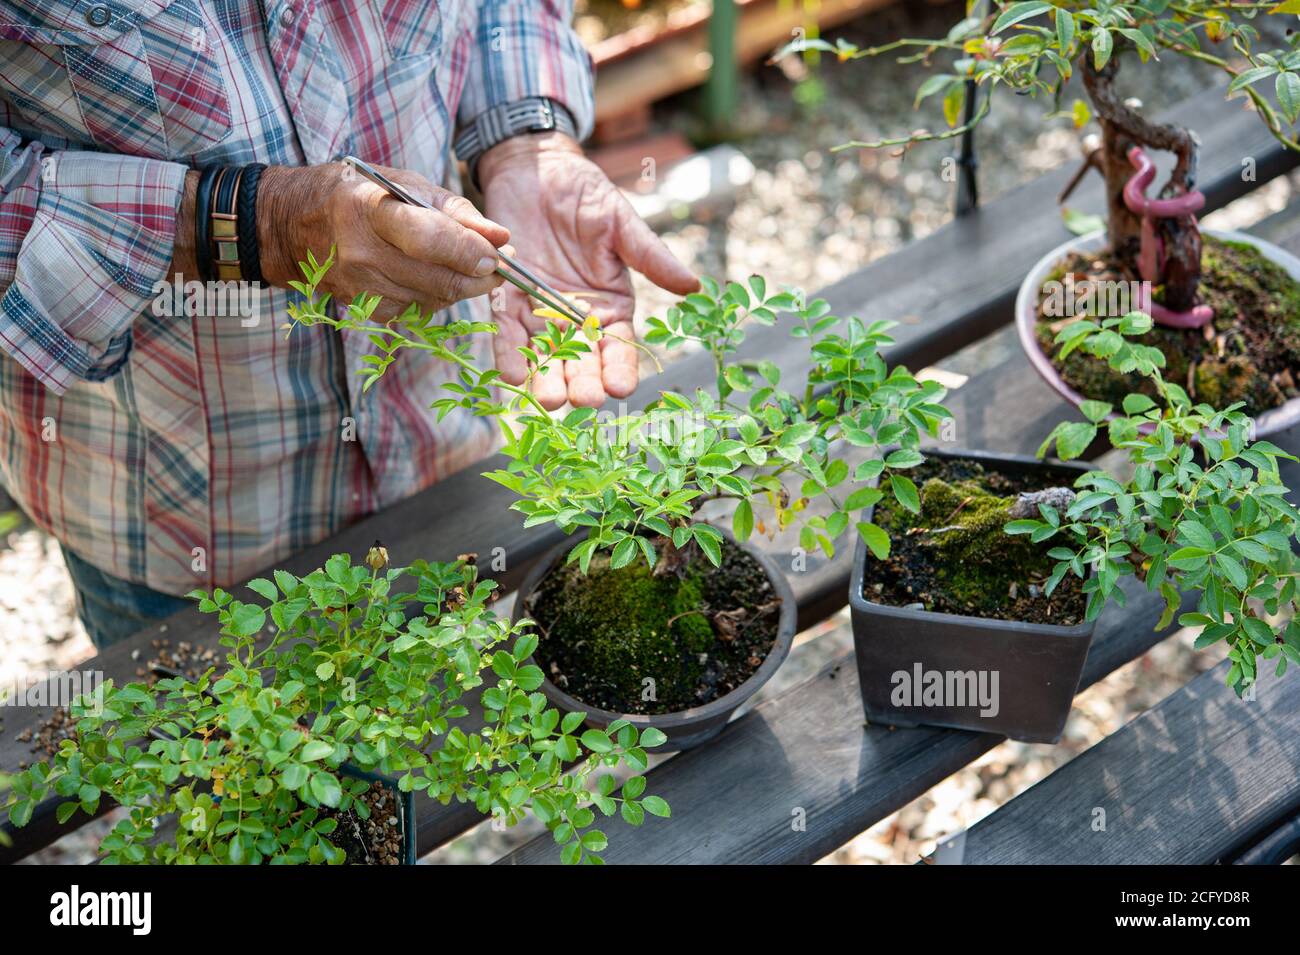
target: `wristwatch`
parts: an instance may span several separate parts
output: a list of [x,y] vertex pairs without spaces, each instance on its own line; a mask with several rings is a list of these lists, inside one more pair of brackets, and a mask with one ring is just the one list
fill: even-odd
[[477,115],[455,138],[454,149],[457,157],[468,164],[471,180],[477,188],[481,188],[477,174],[478,161],[487,150],[507,139],[521,134],[556,130],[577,139],[577,129],[573,118],[565,106],[548,98],[537,96],[525,98],[496,106]]

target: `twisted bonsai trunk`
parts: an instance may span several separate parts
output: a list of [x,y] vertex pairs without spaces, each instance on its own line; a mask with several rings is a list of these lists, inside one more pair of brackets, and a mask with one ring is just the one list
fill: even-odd
[[[1136,277],[1142,219],[1126,206],[1122,192],[1135,171],[1127,155],[1132,146],[1173,152],[1177,163],[1161,192],[1161,198],[1171,198],[1195,189],[1199,142],[1190,129],[1152,122],[1125,104],[1113,84],[1118,71],[1118,57],[1114,57],[1100,70],[1096,69],[1091,55],[1086,53],[1081,57],[1083,82],[1098,115],[1104,140],[1097,162],[1106,182],[1108,231],[1111,247],[1117,258]],[[1196,303],[1201,270],[1201,237],[1192,215],[1157,220],[1156,229],[1164,244],[1165,264],[1162,276],[1164,287],[1164,306],[1174,311],[1189,311]]]

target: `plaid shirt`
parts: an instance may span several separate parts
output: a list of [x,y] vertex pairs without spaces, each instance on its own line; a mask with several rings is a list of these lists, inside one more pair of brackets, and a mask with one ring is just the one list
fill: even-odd
[[[483,457],[496,440],[489,421],[464,416],[436,423],[427,408],[453,372],[428,357],[408,352],[363,396],[355,373],[371,346],[366,337],[311,327],[285,335],[286,292],[258,292],[259,322],[157,307],[154,298],[172,257],[175,217],[187,168],[212,163],[315,164],[353,154],[458,188],[449,154],[454,127],[493,105],[536,94],[566,104],[585,136],[592,124],[591,61],[570,28],[571,0],[38,0],[0,1],[0,479],[31,518],[83,559],[112,574],[170,594],[235,582]],[[480,317],[481,300],[456,306]]]

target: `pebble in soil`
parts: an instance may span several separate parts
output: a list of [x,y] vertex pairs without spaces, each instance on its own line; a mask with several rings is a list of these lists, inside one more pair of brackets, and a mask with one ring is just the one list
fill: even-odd
[[[780,601],[763,569],[754,558],[730,541],[724,541],[718,569],[700,557],[688,564],[681,575],[656,576],[643,560],[612,570],[607,556],[597,555],[584,576],[576,564],[558,564],[542,580],[529,599],[528,614],[539,623],[540,641],[535,657],[554,684],[584,703],[617,713],[664,714],[706,704],[739,687],[759,668],[774,644],[778,629]],[[649,687],[655,699],[642,699]]]
[[[1244,413],[1255,416],[1300,395],[1296,377],[1300,362],[1300,282],[1252,246],[1205,237],[1202,264],[1201,300],[1214,309],[1214,320],[1202,329],[1184,330],[1156,325],[1141,341],[1160,349],[1166,358],[1165,379],[1185,387],[1192,399],[1220,409],[1244,401]],[[1039,307],[1038,340],[1066,382],[1086,397],[1119,405],[1127,394],[1137,391],[1156,398],[1155,386],[1147,379],[1116,372],[1103,360],[1076,350],[1061,361],[1054,335],[1075,316],[1047,315],[1052,290],[1061,286],[1046,286]],[[1074,302],[1085,305],[1080,314],[1114,317],[1105,313],[1110,306],[1105,296],[1084,294],[1100,282],[1128,281],[1129,276],[1107,252],[1099,255],[1071,255],[1047,278],[1062,284],[1068,276],[1075,284]],[[1158,287],[1152,295],[1160,299]]]
[[1068,574],[1049,597],[1044,588],[1055,562],[1046,555],[1053,543],[1032,544],[1026,536],[1010,536],[1002,532],[1018,494],[1062,486],[1062,480],[1046,473],[1008,474],[966,459],[929,459],[912,474],[921,489],[921,512],[919,516],[899,506],[891,497],[878,503],[873,518],[891,537],[891,555],[882,561],[869,558],[864,572],[864,596],[877,603],[951,614],[1068,626],[1082,621],[1086,602],[1080,579]]
[[346,853],[346,863],[350,865],[403,865],[403,814],[400,802],[387,787],[375,780],[367,790],[355,798],[354,806],[345,811],[321,809],[322,816],[336,818],[337,826],[329,840]]

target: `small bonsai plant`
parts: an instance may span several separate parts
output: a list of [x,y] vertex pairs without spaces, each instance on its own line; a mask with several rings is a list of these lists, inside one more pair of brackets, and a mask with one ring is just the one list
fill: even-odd
[[1182,625],[1202,628],[1195,645],[1199,649],[1225,640],[1232,663],[1225,680],[1239,694],[1256,681],[1260,660],[1273,661],[1279,677],[1290,663],[1300,664],[1300,618],[1296,615],[1300,511],[1286,499],[1278,461],[1297,459],[1268,441],[1250,441],[1251,423],[1239,402],[1221,410],[1192,401],[1184,388],[1163,376],[1164,355],[1142,340],[1153,324],[1149,315],[1131,313],[1121,318],[1076,321],[1062,328],[1056,338],[1065,353],[1081,348],[1122,375],[1142,375],[1157,397],[1138,391],[1123,398],[1122,413],[1112,418],[1113,406],[1097,401],[1083,402],[1085,421],[1059,423],[1038,451],[1041,456],[1054,446],[1060,459],[1079,458],[1105,424],[1110,443],[1125,454],[1133,475],[1126,480],[1103,471],[1092,471],[1075,482],[1079,492],[1070,502],[1038,503],[1038,512],[1007,523],[1006,533],[1055,544],[1048,555],[1056,562],[1046,588],[1051,592],[1067,575],[1086,576],[1087,619],[1095,619],[1107,601],[1124,602],[1119,579],[1134,574],[1166,599],[1166,611],[1156,629],[1169,625],[1180,608],[1183,595],[1197,594],[1197,610],[1178,617]]
[[[940,385],[888,367],[881,354],[889,323],[836,318],[825,301],[771,289],[762,277],[720,284],[711,280],[648,325],[647,343],[672,348],[693,344],[713,357],[715,388],[686,395],[665,391],[644,409],[610,418],[586,407],[555,418],[531,397],[531,382],[599,344],[604,333],[595,315],[579,326],[544,308],[547,325],[522,351],[530,366],[529,379],[516,387],[474,364],[462,336],[494,328],[467,322],[441,325],[414,306],[383,327],[369,322],[379,299],[363,295],[336,314],[317,286],[332,262],[309,257],[299,289],[306,300],[292,308],[296,322],[366,331],[379,350],[362,372],[372,383],[403,348],[422,349],[460,367],[460,377],[434,406],[442,414],[461,407],[500,422],[508,465],[485,475],[512,491],[527,526],[549,523],[580,538],[567,553],[574,574],[560,599],[533,605],[543,631],[541,659],[561,681],[593,669],[584,701],[620,712],[672,712],[715,698],[754,672],[773,644],[775,602],[755,562],[704,518],[707,505],[732,502],[731,532],[741,545],[753,534],[797,529],[801,547],[830,555],[860,509],[890,494],[906,508],[919,507],[918,490],[906,473],[922,461],[918,443],[947,417]],[[748,321],[771,324],[788,312],[792,336],[807,343],[812,370],[796,394],[782,388],[780,369],[772,361],[735,361]],[[876,524],[858,520],[855,527],[875,555],[888,554],[889,538]],[[557,660],[559,629],[582,633],[582,652]],[[662,696],[629,700],[648,673],[658,674]],[[837,451],[843,444],[876,451],[852,469]],[[736,658],[723,673],[708,668],[729,655]],[[727,586],[713,586],[718,574],[732,575]]]
[[[445,804],[456,799],[513,826],[529,809],[552,831],[565,863],[600,862],[607,836],[593,827],[596,810],[640,826],[646,814],[668,816],[667,803],[645,792],[645,777],[634,774],[616,794],[615,777],[596,771],[622,764],[638,774],[647,767],[646,749],[662,742],[662,733],[621,725],[579,733],[583,714],[561,715],[537,692],[542,671],[526,662],[538,640],[527,626],[500,620],[488,607],[496,584],[478,579],[473,563],[417,563],[388,569],[386,552],[377,544],[361,566],[337,554],[323,568],[301,578],[283,571],[247,584],[264,602],[243,602],[224,590],[194,594],[202,611],[218,616],[227,653],[225,671],[118,687],[108,683],[75,703],[76,737],[63,742],[52,763],[38,763],[12,779],[8,818],[19,827],[27,824],[36,805],[52,792],[69,799],[56,810],[61,823],[80,810],[93,815],[106,799],[129,809],[99,846],[105,861],[116,863],[342,863],[366,856],[367,846],[347,848],[350,833],[374,811],[366,797],[373,784],[351,771],[354,767],[395,777],[400,792],[423,792]],[[482,730],[467,732],[454,723],[469,713],[467,693],[481,686]],[[174,819],[175,839],[157,838],[160,824]],[[415,591],[396,592],[403,577],[415,580]]]
[[[773,59],[810,49],[833,51],[841,61],[891,54],[933,70],[919,87],[915,102],[940,99],[947,128],[868,142],[852,141],[839,148],[896,148],[904,152],[920,143],[950,140],[978,126],[990,112],[993,91],[999,87],[1051,102],[1050,116],[1069,116],[1080,129],[1098,117],[1101,144],[1087,149],[1087,165],[1104,175],[1107,209],[1105,250],[1064,256],[1047,281],[1078,283],[1081,313],[1116,319],[1135,308],[1151,314],[1157,323],[1148,340],[1167,356],[1170,378],[1188,380],[1191,396],[1221,407],[1240,401],[1255,416],[1300,396],[1293,369],[1300,363],[1300,282],[1254,245],[1202,236],[1195,217],[1205,198],[1195,189],[1199,141],[1191,129],[1151,121],[1115,87],[1122,61],[1143,65],[1171,53],[1207,65],[1229,76],[1228,98],[1245,96],[1272,134],[1289,149],[1300,149],[1294,125],[1300,118],[1300,34],[1290,30],[1279,48],[1267,49],[1259,28],[1262,14],[1300,14],[1295,2],[1243,3],[1226,0],[1171,0],[1012,2],[967,5],[986,14],[969,15],[939,39],[904,38],[872,48],[800,38],[780,50]],[[1084,351],[1049,358],[1066,384],[1081,394],[1118,405],[1130,389],[1126,378]],[[1156,199],[1145,195],[1156,174],[1147,151],[1172,151],[1177,162]],[[1038,347],[1048,350],[1063,314],[1039,310]],[[1108,307],[1111,296],[1091,293],[1103,283],[1137,286],[1121,307]],[[1077,69],[1091,107],[1080,99],[1067,109],[1062,100]],[[1262,91],[1270,86],[1276,95],[1276,106]]]

